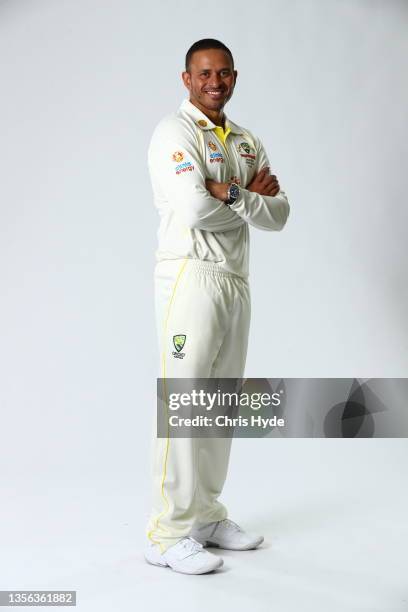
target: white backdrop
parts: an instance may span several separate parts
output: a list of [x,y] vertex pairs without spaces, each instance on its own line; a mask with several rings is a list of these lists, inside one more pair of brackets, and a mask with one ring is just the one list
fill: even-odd
[[[130,560],[143,540],[144,521],[148,511],[148,477],[151,416],[154,409],[157,354],[153,312],[153,271],[158,217],[154,209],[145,160],[151,130],[162,116],[176,109],[186,94],[180,79],[186,49],[198,38],[217,37],[231,48],[240,77],[227,111],[229,117],[260,136],[292,208],[288,224],[282,233],[251,232],[252,325],[246,375],[252,377],[405,377],[408,363],[407,219],[408,47],[408,4],[396,1],[238,0],[139,3],[126,0],[1,0],[0,5],[0,122],[0,186],[1,464],[6,560],[1,588],[46,588],[51,566],[62,570],[58,589],[70,584],[62,558],[87,567],[121,540]],[[226,498],[232,501],[245,481],[254,496],[246,511],[249,522],[263,510],[260,489],[272,464],[279,465],[281,483],[276,493],[284,515],[295,485],[286,481],[284,466],[296,455],[318,488],[320,463],[313,453],[321,451],[337,477],[362,461],[367,475],[382,465],[383,485],[389,484],[389,471],[402,478],[407,454],[406,441],[308,441],[236,442]],[[36,558],[36,573],[22,574],[21,562]],[[87,574],[82,590],[105,581]],[[317,611],[320,599],[310,601]]]

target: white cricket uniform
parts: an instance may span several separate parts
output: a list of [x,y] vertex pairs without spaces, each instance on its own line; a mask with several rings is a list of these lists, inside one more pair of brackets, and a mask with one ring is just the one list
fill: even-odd
[[[265,230],[282,230],[288,217],[290,204],[282,190],[275,197],[263,196],[245,189],[257,173],[269,163],[261,142],[249,132],[226,119],[224,132],[187,99],[176,113],[164,118],[155,129],[149,148],[148,160],[156,207],[160,213],[159,244],[156,256],[155,283],[156,317],[161,357],[160,378],[214,378],[243,377],[246,357],[250,316],[250,295],[248,281],[249,225]],[[159,545],[162,552],[189,533],[194,522],[212,522],[226,518],[228,510],[218,501],[226,476],[232,439],[224,438],[155,438],[153,442],[153,508],[147,529],[148,538]],[[206,177],[221,182],[234,181],[240,185],[240,196],[230,207],[210,195],[205,184]]]

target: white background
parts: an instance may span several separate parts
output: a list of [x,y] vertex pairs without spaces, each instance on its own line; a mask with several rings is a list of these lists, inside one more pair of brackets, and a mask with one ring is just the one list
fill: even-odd
[[408,5],[402,1],[309,1],[133,2],[127,0],[4,0],[0,1],[0,166],[1,464],[1,589],[77,588],[79,610],[128,610],[131,605],[160,609],[207,608],[206,595],[225,609],[257,605],[260,610],[387,611],[408,610],[405,575],[407,539],[405,486],[407,450],[406,440],[236,440],[233,447],[230,476],[224,497],[233,518],[266,535],[265,549],[245,556],[225,552],[225,571],[211,577],[186,577],[145,565],[141,555],[149,503],[149,453],[157,358],[152,281],[158,217],[153,207],[145,157],[150,135],[159,118],[175,110],[186,95],[180,77],[187,48],[198,38],[217,37],[231,47],[240,77],[226,114],[261,137],[291,206],[290,220],[282,233],[251,232],[252,325],[246,375],[250,377],[405,377],[408,363],[407,214]]

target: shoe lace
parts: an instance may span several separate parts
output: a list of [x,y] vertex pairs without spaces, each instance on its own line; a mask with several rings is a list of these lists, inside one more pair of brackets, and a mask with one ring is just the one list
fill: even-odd
[[227,529],[234,532],[238,531],[242,531],[241,527],[236,523],[230,519],[225,519],[219,522]]
[[183,548],[186,552],[190,554],[194,554],[198,552],[203,549],[203,545],[197,541],[193,538],[189,536],[182,539],[180,543]]

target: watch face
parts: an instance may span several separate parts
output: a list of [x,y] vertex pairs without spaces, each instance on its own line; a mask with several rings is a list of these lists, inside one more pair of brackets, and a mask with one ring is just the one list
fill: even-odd
[[239,194],[239,189],[238,185],[234,184],[233,183],[230,187],[229,192],[230,199],[234,199],[235,200],[238,198]]

